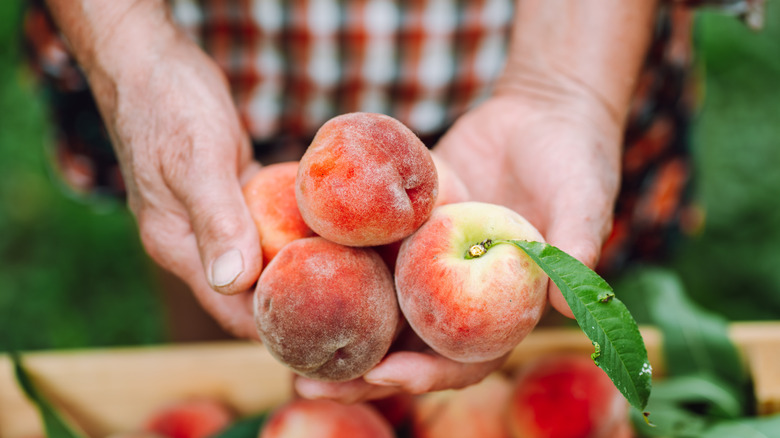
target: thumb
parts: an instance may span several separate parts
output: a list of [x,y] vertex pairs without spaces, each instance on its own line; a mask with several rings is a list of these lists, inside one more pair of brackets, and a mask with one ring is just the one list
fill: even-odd
[[191,185],[185,192],[179,190],[180,197],[189,214],[206,278],[213,289],[224,294],[231,295],[249,290],[257,280],[262,269],[262,255],[259,235],[244,199],[238,177],[234,174],[228,173],[190,179]]
[[[612,222],[612,215],[606,215],[605,219],[598,221],[573,215],[567,215],[548,229],[546,238],[549,244],[553,245],[580,261],[593,270],[598,262],[603,242],[609,232]],[[551,280],[548,287],[548,298],[551,305],[562,314],[570,318],[575,317],[560,290]]]

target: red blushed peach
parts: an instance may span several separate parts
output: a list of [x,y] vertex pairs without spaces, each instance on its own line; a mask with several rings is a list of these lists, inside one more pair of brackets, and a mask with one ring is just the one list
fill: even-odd
[[614,438],[632,435],[628,411],[628,404],[604,371],[597,367],[588,355],[565,355],[561,354],[541,358],[529,364],[519,371],[515,381],[508,414],[511,435],[516,438]]
[[511,380],[501,374],[493,373],[479,383],[460,390],[449,390],[424,394],[417,397],[412,416],[412,427],[414,438],[508,438],[509,434],[506,419],[507,409],[512,388]]
[[428,221],[404,241],[399,252],[395,273],[395,280],[400,307],[409,324],[425,343],[442,355],[456,361],[465,362],[483,362],[499,358],[510,351],[533,329],[540,319],[546,298],[548,277],[523,251],[509,244],[495,244],[483,255],[477,258],[468,258],[467,253],[472,246],[489,239],[496,240],[509,239],[543,241],[541,234],[519,214],[505,207],[486,203],[466,202],[437,207]]
[[283,246],[296,239],[313,236],[314,232],[306,225],[299,211],[295,197],[295,181],[298,170],[298,162],[285,162],[269,165],[261,168],[243,188],[243,192],[246,202],[259,233],[263,255],[263,266],[267,265]]
[[225,428],[235,420],[235,414],[229,408],[220,402],[210,399],[193,399],[179,402],[163,407],[148,420],[144,428],[147,431],[168,438],[208,438]]
[[298,399],[281,406],[273,411],[260,433],[260,438],[394,438],[393,428],[374,410],[365,404],[354,404],[348,405],[328,400],[314,400]]
[[359,377],[379,362],[389,349],[399,323],[399,314],[391,274],[378,254],[370,248],[347,247],[319,237],[312,237],[294,241],[285,246],[269,264],[260,276],[254,297],[255,320],[260,338],[273,356],[299,374],[314,379],[326,381],[345,381]]
[[376,246],[400,240],[413,232],[429,217],[437,197],[438,186],[436,170],[429,151],[410,129],[392,117],[371,113],[349,113],[331,119],[320,128],[300,162],[296,183],[296,195],[299,208],[304,220],[318,235],[335,242],[352,246]]

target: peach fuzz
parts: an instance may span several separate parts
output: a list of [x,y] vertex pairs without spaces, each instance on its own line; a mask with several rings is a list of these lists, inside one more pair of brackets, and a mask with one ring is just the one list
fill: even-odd
[[518,213],[498,205],[475,202],[464,202],[437,207],[428,221],[402,243],[398,257],[395,272],[396,288],[400,307],[409,324],[425,343],[442,355],[459,362],[483,362],[499,358],[513,349],[538,324],[546,299],[548,277],[523,251],[509,244],[495,244],[483,255],[477,258],[466,258],[469,248],[488,239],[496,240],[509,239],[543,241],[541,234]]
[[293,161],[273,164],[261,168],[243,187],[243,194],[251,215],[256,226],[260,237],[263,256],[263,266],[268,264],[284,245],[296,239],[313,236],[314,232],[306,225],[299,211],[295,197],[295,180],[298,169],[298,162]]
[[311,237],[294,241],[285,246],[269,264],[260,276],[255,292],[254,303],[255,321],[261,340],[274,357],[300,375],[322,381],[345,381],[360,377],[383,358],[392,343],[399,321],[399,314],[390,272],[378,254],[370,248],[347,247],[319,237]]
[[559,354],[540,358],[523,367],[516,376],[509,406],[508,421],[513,438],[615,438],[632,436],[627,402],[604,372],[586,355]]
[[206,438],[216,434],[231,424],[235,419],[235,413],[224,404],[216,400],[207,398],[184,400],[162,407],[154,413],[145,424],[144,431],[168,438]]
[[331,241],[350,246],[377,246],[400,240],[413,232],[429,217],[437,198],[438,184],[436,170],[430,152],[416,135],[399,121],[389,116],[372,113],[349,113],[331,119],[321,126],[300,162],[296,183],[296,197],[300,211],[306,223],[319,235]]
[[509,433],[506,418],[510,395],[512,391],[512,383],[506,376],[494,372],[479,383],[459,390],[449,390],[429,393],[417,396],[412,415],[412,429],[414,438],[509,438]]
[[259,438],[394,438],[394,433],[391,427],[375,410],[364,404],[354,404],[348,405],[329,400],[322,399],[318,400],[296,399],[285,404],[274,410],[260,432]]

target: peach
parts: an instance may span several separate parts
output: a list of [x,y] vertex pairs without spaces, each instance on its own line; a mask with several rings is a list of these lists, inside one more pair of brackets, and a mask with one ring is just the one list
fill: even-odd
[[261,340],[274,357],[300,375],[322,381],[345,381],[359,377],[379,362],[389,349],[399,322],[399,313],[390,272],[378,254],[370,248],[346,247],[318,236],[296,240],[286,245],[267,266],[260,277],[255,292],[254,303],[255,321]]
[[511,398],[508,419],[511,433],[517,438],[614,438],[632,435],[628,409],[628,404],[609,378],[587,355],[557,354],[537,359],[524,367],[517,374]]
[[205,398],[180,401],[163,407],[156,412],[146,423],[144,430],[168,438],[205,438],[213,435],[230,425],[235,419],[235,413],[222,403],[216,400]]
[[417,397],[412,416],[412,429],[414,438],[508,438],[509,434],[506,419],[507,409],[512,388],[511,381],[503,375],[494,372],[479,383],[459,390],[450,390],[428,393]]
[[296,239],[313,236],[314,232],[305,223],[299,211],[295,197],[295,181],[299,167],[298,162],[291,161],[269,165],[261,168],[243,187],[243,193],[248,207],[259,233],[263,257],[263,266],[267,265],[284,245]]
[[274,410],[260,432],[259,438],[394,438],[393,428],[374,410],[365,404],[354,404],[348,405],[329,400],[322,399],[318,400],[296,399]]
[[459,362],[482,362],[499,358],[513,349],[537,324],[544,308],[548,278],[541,269],[521,250],[509,244],[497,244],[478,257],[468,259],[467,254],[471,247],[489,239],[493,240],[510,239],[543,241],[541,234],[518,213],[498,205],[475,202],[467,202],[438,206],[428,221],[413,234],[404,240],[399,252],[395,273],[395,281],[400,307],[409,324],[425,343],[442,355]]
[[399,240],[414,232],[429,216],[437,199],[438,185],[436,170],[430,152],[416,135],[399,121],[389,116],[371,113],[349,113],[331,119],[321,126],[300,162],[296,183],[296,195],[299,208],[306,223],[319,235],[331,241],[350,246],[378,246]]

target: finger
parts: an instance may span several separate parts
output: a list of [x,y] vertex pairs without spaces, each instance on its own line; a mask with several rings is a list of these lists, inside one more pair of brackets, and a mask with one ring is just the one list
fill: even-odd
[[483,363],[464,363],[456,362],[434,353],[422,353],[403,351],[388,355],[381,363],[367,373],[363,378],[367,382],[373,385],[391,387],[415,394],[448,389],[459,389],[479,382],[503,364],[507,356]]
[[[547,230],[546,237],[548,243],[562,250],[592,269],[597,265],[600,255],[602,246],[611,228],[612,222],[612,211],[611,204],[607,202],[597,203],[595,202],[589,205],[583,205],[579,203],[570,204],[565,212],[557,214],[556,219]],[[551,305],[560,313],[570,318],[574,317],[570,308],[558,287],[551,280],[548,287],[548,298]]]
[[262,256],[258,231],[251,217],[243,196],[238,176],[229,170],[209,172],[208,177],[195,175],[187,179],[189,184],[174,183],[173,191],[179,196],[188,212],[197,243],[198,250],[208,283],[213,289],[224,294],[236,294],[249,290],[258,279],[262,266]]
[[400,387],[384,386],[372,385],[360,378],[345,382],[325,382],[314,380],[299,376],[296,376],[294,383],[295,392],[302,397],[310,399],[328,399],[348,404],[384,398],[393,395],[402,391]]

